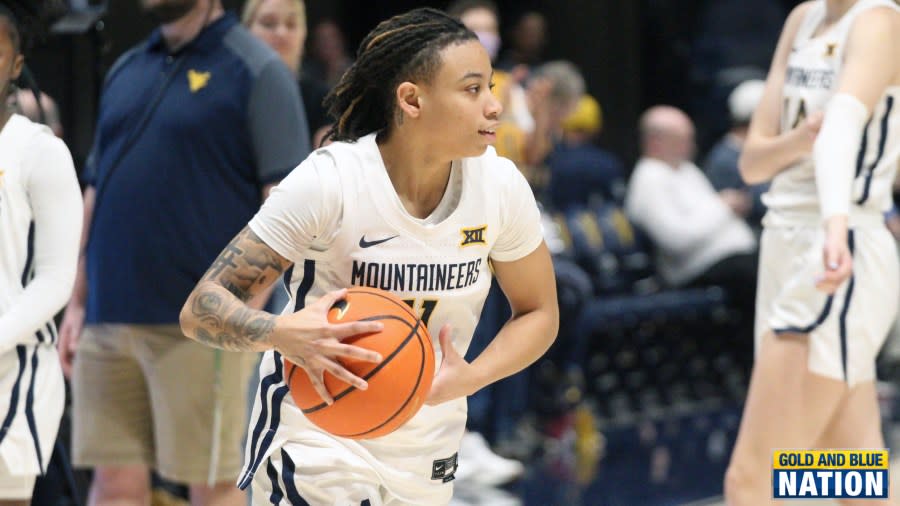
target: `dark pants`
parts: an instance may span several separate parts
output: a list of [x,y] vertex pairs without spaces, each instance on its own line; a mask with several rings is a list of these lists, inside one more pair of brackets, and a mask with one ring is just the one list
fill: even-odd
[[729,256],[721,260],[687,284],[693,287],[716,285],[725,289],[732,306],[740,310],[743,316],[752,320],[755,308],[758,265],[758,251],[756,250],[751,253],[747,253]]

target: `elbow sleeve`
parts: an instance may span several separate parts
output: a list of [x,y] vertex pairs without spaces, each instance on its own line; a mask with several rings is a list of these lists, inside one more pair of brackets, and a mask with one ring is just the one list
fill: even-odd
[[855,163],[859,142],[869,114],[865,105],[854,96],[840,92],[832,98],[826,107],[823,123],[814,145],[813,154],[815,177],[822,218],[826,220],[834,215],[848,215],[852,196]]

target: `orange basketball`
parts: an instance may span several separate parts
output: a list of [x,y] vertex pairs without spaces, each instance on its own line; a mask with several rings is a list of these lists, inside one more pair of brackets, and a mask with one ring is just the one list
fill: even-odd
[[388,292],[370,288],[350,288],[346,299],[335,304],[328,313],[328,319],[332,324],[362,320],[383,322],[382,332],[358,335],[341,341],[379,352],[384,360],[379,364],[344,358],[338,359],[346,369],[368,382],[368,390],[359,390],[325,371],[324,383],[335,402],[329,407],[315,391],[306,372],[285,359],[285,374],[293,400],[309,420],[325,431],[337,436],[354,439],[370,439],[391,433],[415,415],[421,407],[430,390],[434,374],[435,356],[430,335],[425,325],[405,302]]

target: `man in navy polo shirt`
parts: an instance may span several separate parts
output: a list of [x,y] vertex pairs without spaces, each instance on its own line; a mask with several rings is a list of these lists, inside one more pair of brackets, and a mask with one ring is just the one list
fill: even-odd
[[73,457],[76,465],[95,467],[91,503],[145,504],[149,496],[149,468],[170,480],[189,484],[193,504],[240,504],[245,500],[234,484],[239,472],[240,444],[245,428],[247,380],[255,357],[247,354],[219,353],[183,337],[178,326],[179,309],[208,266],[257,210],[266,191],[305,158],[309,151],[309,134],[296,83],[276,54],[243,29],[232,15],[225,13],[219,0],[140,0],[145,10],[157,17],[162,25],[145,41],[129,51],[110,69],[103,91],[94,146],[86,172],[86,245],[76,286],[61,329],[60,348],[65,369],[72,372],[74,407]]

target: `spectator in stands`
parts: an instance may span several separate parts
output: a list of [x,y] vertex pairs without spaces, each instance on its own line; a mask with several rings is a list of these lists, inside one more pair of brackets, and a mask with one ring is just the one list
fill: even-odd
[[563,138],[563,121],[574,112],[585,91],[585,80],[578,68],[571,61],[557,60],[543,64],[534,71],[533,78],[529,80],[526,91],[535,126],[529,137],[525,152],[526,166],[521,168],[536,192],[540,194],[546,185],[549,178],[546,166],[547,158],[556,144]]
[[765,211],[765,207],[761,200],[761,196],[768,189],[768,184],[748,185],[742,180],[738,167],[738,162],[743,145],[746,139],[751,116],[759,103],[766,83],[761,80],[749,80],[738,85],[729,96],[728,102],[732,124],[731,130],[709,151],[703,165],[704,171],[716,191],[731,189],[745,194],[749,206],[735,210],[757,231],[761,229],[761,221]]
[[343,74],[351,65],[353,60],[346,48],[346,41],[342,30],[335,21],[327,19],[318,23],[313,29],[310,60],[306,63],[309,76],[322,82],[330,89],[338,82]]
[[717,284],[725,287],[737,306],[751,316],[755,300],[757,257],[757,243],[751,229],[740,217],[740,212],[748,205],[746,196],[730,188],[717,193],[698,167],[691,161],[694,150],[694,129],[690,118],[681,110],[668,106],[655,106],[646,111],[640,119],[642,156],[635,168],[628,186],[625,204],[627,214],[637,225],[645,230],[657,248],[657,264],[662,280],[673,286]]
[[600,106],[594,98],[585,94],[579,101],[575,110],[562,122],[562,141],[558,143],[548,159],[550,174],[547,195],[548,205],[554,209],[564,211],[571,207],[584,206],[597,201],[620,202],[624,197],[625,186],[622,162],[614,154],[599,148],[595,144],[602,127],[602,112]]
[[536,11],[528,11],[519,16],[509,33],[510,45],[496,66],[509,72],[514,72],[516,67],[522,66],[525,70],[534,68],[543,63],[543,52],[547,39],[547,27],[544,15]]
[[309,77],[301,72],[304,45],[307,35],[307,22],[305,0],[248,0],[243,9],[242,21],[249,31],[264,41],[277,52],[291,72],[297,76],[310,133],[315,132],[327,123],[327,115],[322,103],[329,89],[323,82]]

